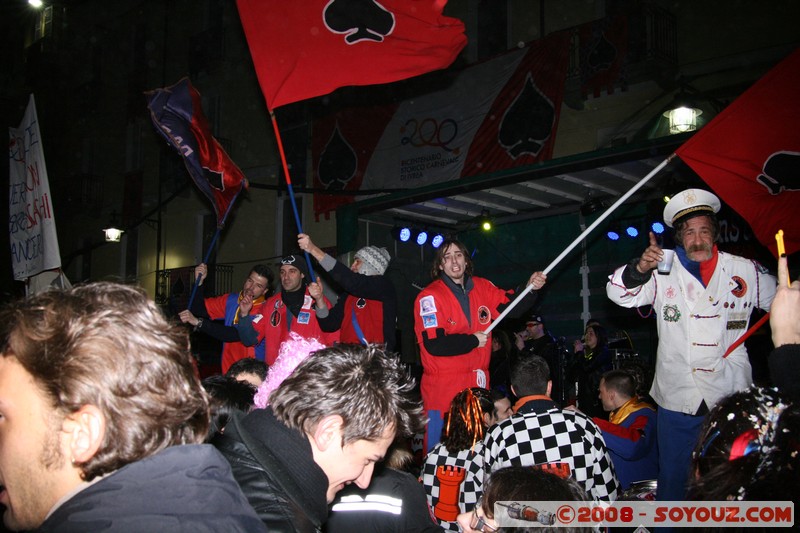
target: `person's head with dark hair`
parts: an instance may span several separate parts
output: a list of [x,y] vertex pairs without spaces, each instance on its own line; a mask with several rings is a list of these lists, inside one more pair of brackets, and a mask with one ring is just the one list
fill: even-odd
[[587,325],[584,335],[584,343],[588,352],[594,352],[599,350],[608,345],[608,336],[605,328],[597,324],[595,325]]
[[605,411],[613,411],[627,402],[632,398],[636,396],[637,384],[635,376],[631,373],[623,369],[615,369],[607,372],[602,376],[599,387],[599,397]]
[[[570,478],[563,478],[535,467],[525,466],[511,466],[497,470],[491,474],[485,484],[480,504],[474,511],[459,515],[458,523],[466,533],[481,531],[480,524],[486,524],[494,531],[521,533],[545,530],[544,525],[549,523],[546,513],[539,514],[539,522],[532,522],[530,527],[500,527],[501,524],[515,518],[514,506],[494,505],[498,502],[518,503],[521,507],[525,502],[536,501],[588,501],[587,495],[579,483]],[[505,516],[495,514],[495,509],[501,512],[505,511]],[[564,531],[584,531],[581,529],[567,529]]]
[[493,404],[493,411],[487,422],[487,427],[502,421],[510,417],[513,413],[510,399],[505,392],[495,388],[490,390],[490,398]]
[[[253,266],[243,284],[241,295],[251,297],[254,302],[261,302],[268,297],[274,292],[274,276],[271,271],[266,265],[258,264]],[[205,265],[201,265],[205,269]]]
[[437,249],[434,257],[431,269],[431,276],[434,280],[442,273],[446,275],[455,282],[460,284],[465,276],[472,276],[473,272],[473,263],[470,255],[465,245],[459,241],[452,239],[446,239]]
[[552,386],[550,378],[550,370],[546,361],[543,357],[537,355],[533,355],[522,359],[517,362],[512,369],[511,380],[512,391],[516,397],[523,397],[533,395],[550,395]]
[[314,453],[314,460],[326,474],[330,482],[328,495],[329,502],[345,483],[356,482],[359,486],[368,485],[376,461],[380,460],[396,436],[411,436],[422,431],[426,421],[422,405],[415,390],[415,383],[397,357],[386,352],[376,345],[341,344],[320,350],[302,362],[270,396],[269,401],[275,416],[283,425],[307,435]]
[[695,477],[690,483],[688,498],[692,500],[716,501],[735,500],[797,500],[800,496],[800,439],[800,414],[796,405],[776,389],[753,387],[726,397],[709,412],[692,455],[692,461]]
[[507,332],[496,328],[492,333],[492,353],[501,353],[505,357],[509,356],[511,349],[511,342]]
[[450,408],[445,418],[445,429],[443,443],[449,452],[456,452],[472,448],[475,444],[483,439],[487,425],[487,413],[491,413],[494,408],[490,393],[487,389],[475,387],[465,389],[458,393],[451,402]]
[[244,358],[238,360],[231,365],[225,375],[239,381],[245,381],[257,388],[266,379],[268,367],[265,362],[254,358]]
[[0,312],[0,404],[2,408],[2,446],[0,450],[0,473],[6,494],[7,509],[4,520],[11,528],[32,529],[39,527],[54,504],[81,485],[177,445],[202,443],[208,428],[208,400],[193,369],[186,330],[169,325],[159,308],[138,288],[112,283],[93,283],[66,290],[52,290],[6,305]]
[[262,264],[257,264],[252,267],[250,271],[250,275],[254,274],[258,276],[267,280],[267,287],[263,294],[265,297],[269,297],[274,293],[275,287],[275,280],[274,275],[272,269],[268,265]]
[[210,424],[207,441],[218,433],[222,433],[231,416],[236,412],[245,414],[251,410],[254,404],[254,396],[257,390],[249,382],[235,379],[229,376],[215,375],[203,379],[201,383],[209,397],[210,413]]
[[309,282],[307,270],[302,254],[290,254],[282,258],[280,262],[279,271],[280,280],[282,291],[285,293],[295,292],[304,288],[305,284]]

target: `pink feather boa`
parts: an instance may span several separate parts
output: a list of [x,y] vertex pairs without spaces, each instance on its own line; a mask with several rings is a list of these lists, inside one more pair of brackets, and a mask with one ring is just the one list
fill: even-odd
[[300,363],[313,353],[326,347],[315,339],[306,339],[294,332],[290,332],[290,339],[283,342],[279,349],[279,354],[274,363],[270,366],[266,380],[259,387],[254,397],[255,408],[266,408],[269,404],[269,397],[272,392],[277,389],[284,380],[291,375]]

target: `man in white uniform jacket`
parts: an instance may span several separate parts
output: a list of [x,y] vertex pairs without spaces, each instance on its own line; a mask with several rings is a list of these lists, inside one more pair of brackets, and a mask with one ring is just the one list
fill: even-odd
[[727,349],[746,332],[750,315],[755,306],[768,311],[776,291],[776,280],[757,262],[719,251],[715,243],[720,233],[716,215],[720,208],[720,200],[714,195],[701,189],[688,189],[674,196],[664,208],[665,224],[674,228],[676,247],[672,270],[664,275],[653,272],[664,253],[651,232],[649,246],[640,257],[617,269],[608,280],[607,295],[614,303],[627,308],[651,305],[656,316],[659,339],[655,376],[650,393],[658,405],[658,434],[660,457],[660,472],[658,482],[658,501],[684,500],[692,451],[697,438],[704,414],[726,395],[747,388],[752,382],[752,372],[744,342],[726,356]]

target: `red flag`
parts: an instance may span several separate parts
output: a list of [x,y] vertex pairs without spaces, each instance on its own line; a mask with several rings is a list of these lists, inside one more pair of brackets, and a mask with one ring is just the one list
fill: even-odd
[[173,86],[154,90],[146,93],[152,121],[157,130],[180,154],[192,179],[198,187],[211,201],[216,213],[218,226],[222,227],[232,203],[243,187],[247,187],[247,181],[242,172],[212,135],[208,122],[203,112],[200,95],[186,77]]
[[800,250],[800,139],[798,132],[800,116],[800,48],[763,77],[676,151],[722,199],[749,223],[758,239],[777,256],[775,233],[783,228],[787,255]]
[[441,15],[445,0],[236,0],[260,84],[269,109],[328,93],[342,86],[379,84],[396,81],[446,67],[451,64],[465,45],[464,25],[460,20]]

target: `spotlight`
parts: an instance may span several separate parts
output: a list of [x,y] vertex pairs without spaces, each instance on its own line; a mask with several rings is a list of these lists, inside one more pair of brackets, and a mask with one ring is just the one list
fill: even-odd
[[607,238],[612,241],[618,241],[620,238],[620,234],[618,230],[611,228],[609,228],[606,233]]
[[626,233],[629,237],[634,238],[638,236],[639,235],[639,231],[636,227],[632,226],[628,226],[626,229]]
[[398,226],[391,229],[391,234],[393,238],[401,242],[406,242],[410,240],[411,236],[411,229],[408,227],[402,226]]
[[426,231],[422,230],[417,234],[416,239],[417,244],[421,246],[425,244],[426,243],[428,238],[428,234]]
[[651,230],[654,234],[659,235],[664,233],[665,229],[664,224],[660,222],[656,221],[651,223]]
[[492,227],[492,222],[488,210],[483,210],[481,215],[478,220],[479,227],[485,232],[491,231]]
[[439,248],[443,242],[445,237],[441,234],[435,234],[431,241],[431,244],[433,248]]

